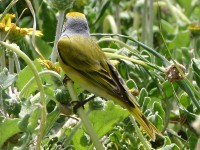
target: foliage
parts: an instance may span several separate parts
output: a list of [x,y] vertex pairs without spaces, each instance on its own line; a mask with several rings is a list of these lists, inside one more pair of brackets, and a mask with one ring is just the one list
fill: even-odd
[[[82,149],[94,149],[93,141],[85,124],[80,120],[78,115],[74,113],[73,106],[78,102],[73,102],[67,85],[63,84],[64,74],[59,68],[54,51],[58,40],[65,14],[70,11],[76,11],[83,12],[87,18],[92,36],[102,48],[106,55],[110,59],[126,82],[130,90],[136,98],[144,114],[164,135],[157,137],[156,141],[151,141],[147,135],[140,130],[129,115],[128,111],[110,101],[106,101],[99,97],[95,97],[81,88],[76,82],[73,87],[81,102],[90,98],[90,102],[84,105],[85,118],[90,121],[101,142],[106,149],[158,149],[163,150],[198,149],[199,131],[199,122],[197,118],[200,113],[200,33],[200,2],[195,0],[179,0],[175,1],[169,0],[158,1],[148,0],[126,0],[122,1],[116,0],[104,0],[100,1],[86,0],[76,0],[72,3],[65,0],[37,0],[33,1],[1,0],[0,5],[0,49],[0,149]],[[34,28],[35,22],[38,30],[42,31],[43,36],[38,35]],[[15,17],[4,18],[8,13],[15,14]],[[142,132],[142,139],[138,132]]]

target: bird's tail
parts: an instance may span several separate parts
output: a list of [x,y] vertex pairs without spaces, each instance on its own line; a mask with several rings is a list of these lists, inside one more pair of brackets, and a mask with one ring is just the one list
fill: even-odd
[[[115,92],[115,94],[117,93],[114,98],[111,97],[110,99],[116,100],[116,102],[122,106],[122,107],[127,108],[132,115],[133,115],[136,120],[143,128],[146,132],[151,138],[153,140],[155,140],[156,136],[156,134],[162,135],[160,131],[145,117],[141,111],[137,102],[133,95],[130,93],[126,85],[126,84],[121,77],[117,70],[108,62],[109,63],[107,63],[110,69],[112,78],[114,80],[115,86],[117,85],[119,91]],[[119,97],[120,94],[120,99]]]
[[137,106],[135,107],[129,107],[131,106],[127,107],[129,111],[134,117],[136,120],[142,127],[151,138],[154,142],[156,138],[156,134],[162,135],[160,131],[145,117],[141,111]]

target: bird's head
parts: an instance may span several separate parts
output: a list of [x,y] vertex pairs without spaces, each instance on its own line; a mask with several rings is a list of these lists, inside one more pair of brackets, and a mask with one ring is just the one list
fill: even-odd
[[66,17],[67,19],[64,25],[63,24],[63,28],[62,32],[61,37],[72,36],[76,35],[80,35],[89,37],[90,36],[89,33],[89,29],[87,21],[85,15],[79,12],[69,12],[71,13],[67,13]]

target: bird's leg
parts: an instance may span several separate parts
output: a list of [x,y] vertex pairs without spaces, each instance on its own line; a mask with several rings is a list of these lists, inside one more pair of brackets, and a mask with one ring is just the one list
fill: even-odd
[[[92,100],[95,96],[93,95],[91,96],[86,99],[82,101],[78,101],[77,99],[77,101],[73,101],[71,102],[72,104],[76,102],[76,103],[73,107],[73,112],[76,113],[78,108],[81,107],[85,108],[84,107],[84,106],[88,101]],[[70,81],[70,79],[66,74],[63,80],[63,84],[65,85],[66,84],[69,79]]]
[[95,95],[93,95],[91,96],[86,99],[82,101],[74,101],[71,103],[76,102],[77,102],[73,107],[73,112],[76,113],[78,108],[83,107],[84,109],[84,105],[88,102],[94,98],[95,98]]
[[67,81],[71,79],[65,74],[64,78],[62,82],[63,82],[63,85],[66,85]]

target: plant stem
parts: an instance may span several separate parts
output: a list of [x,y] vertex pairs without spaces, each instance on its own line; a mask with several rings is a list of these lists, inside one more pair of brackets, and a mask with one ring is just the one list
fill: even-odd
[[72,130],[67,138],[66,137],[66,142],[64,143],[69,144],[69,142],[70,142],[72,138],[81,126],[82,124],[81,120]]
[[136,7],[138,6],[134,6],[133,13],[133,19],[134,17],[133,26],[133,31],[137,32],[135,33],[138,34],[138,31],[140,27],[141,21],[141,17],[140,16],[141,14],[138,8]]
[[[153,8],[153,0],[145,0],[144,13],[142,28],[143,29],[142,31],[142,35],[143,43],[149,46],[149,47],[153,47],[153,21],[154,17]],[[150,55],[151,61],[151,62],[155,62],[155,58],[152,54]]]
[[[90,138],[92,139],[94,145],[97,150],[104,150],[104,149],[98,138],[98,137],[93,128],[93,127],[90,122],[82,108],[83,107],[81,107],[77,109],[77,113],[81,119],[82,121],[82,122],[86,128],[86,131],[87,129],[89,136],[90,134]],[[75,93],[72,81],[70,80],[67,81],[67,86],[69,90],[70,95],[72,99],[73,100],[78,100],[77,94]]]
[[122,55],[116,54],[105,52],[103,53],[105,53],[107,57],[113,58],[117,59],[115,58],[120,59],[124,59],[132,62],[143,66],[143,67],[152,68],[149,66],[144,62],[140,60],[135,59],[127,57]]
[[178,81],[177,82],[182,89],[191,97],[191,99],[196,107],[197,107],[198,111],[200,111],[200,104],[195,97],[195,94],[200,100],[200,95],[199,93],[191,83],[185,76],[183,72],[179,67],[176,62],[173,58],[171,53],[168,48],[167,45],[161,32],[160,32],[161,34],[160,34],[164,43],[165,46],[176,68],[178,70],[182,77],[184,77],[184,80]]
[[[6,112],[4,108],[3,94],[3,90],[0,85],[0,114],[2,114],[5,118],[6,116]],[[1,46],[0,45],[0,50],[4,51],[2,53],[2,55],[0,59],[0,66],[1,64],[0,72],[3,72],[6,65],[5,60],[5,51],[3,47]]]
[[[55,71],[47,70],[45,71],[40,72],[37,74],[41,77],[47,75],[51,75],[55,77],[62,82],[61,76],[56,72]],[[35,80],[35,77],[34,77],[30,79],[20,92],[19,97],[22,97],[25,93],[26,89],[27,91],[29,87]]]
[[[105,41],[109,41],[116,42],[123,46],[129,50],[134,53],[138,53],[138,51],[137,50],[132,48],[125,43],[117,39],[112,38],[108,37],[109,38],[103,38],[96,42],[98,43],[105,42]],[[111,35],[116,35],[116,36],[119,34],[113,34]],[[111,34],[107,34],[105,35],[109,35]],[[94,35],[96,34],[91,34]]]
[[59,16],[56,30],[56,34],[54,42],[53,50],[51,56],[51,60],[54,64],[56,62],[57,56],[57,44],[61,34],[63,22],[64,21],[64,17],[65,11],[63,10],[59,10]]
[[138,137],[143,145],[145,149],[146,150],[150,150],[151,148],[150,149],[149,145],[146,140],[143,136],[135,121],[136,120],[132,117],[134,116],[130,116],[131,122],[132,122],[135,129]]
[[46,113],[47,115],[46,108],[46,104],[44,90],[42,84],[41,78],[39,77],[38,72],[36,68],[30,59],[24,52],[19,49],[17,45],[12,44],[8,44],[4,42],[0,41],[0,44],[4,46],[14,52],[21,57],[25,61],[32,71],[32,72],[35,77],[36,82],[38,86],[38,89],[40,93],[41,103],[41,113],[40,128],[38,134],[36,148],[36,150],[39,150],[40,148],[40,144],[41,146],[42,139],[44,135],[43,134],[45,128],[46,122]]
[[[137,50],[132,48],[132,47],[129,46],[125,43],[117,39],[111,38],[102,38],[104,39],[100,39],[97,43],[103,42],[107,41],[116,42],[122,46],[123,46],[129,50],[131,53],[132,51],[132,54],[136,56],[142,60],[145,61],[145,59],[141,56],[139,55],[139,51],[137,51]],[[110,34],[113,35],[119,36],[119,34]],[[93,33],[92,35],[94,35]]]
[[6,65],[5,54],[6,56],[5,51],[2,46],[0,46],[0,50],[2,50],[3,51],[1,56],[0,61],[1,66],[0,71],[4,71],[2,70],[4,69]]
[[2,20],[8,12],[15,4],[16,2],[17,4],[18,0],[12,0],[6,8],[5,10],[4,8],[4,11],[0,17],[0,21],[2,21]]
[[115,17],[117,28],[117,33],[120,34],[121,34],[121,28],[120,30],[121,25],[120,20],[120,5],[119,4],[115,4],[114,6],[115,8]]
[[32,1],[33,3],[36,14],[37,24],[38,22],[39,29],[42,29],[42,19],[41,21],[39,16],[40,10],[39,1]]
[[183,21],[188,24],[192,23],[191,22],[179,9],[174,6],[170,0],[164,0],[164,1],[168,7],[174,17],[177,21],[178,22]]
[[17,74],[21,71],[20,64],[20,63],[16,54],[17,53],[13,53],[13,58],[14,60],[17,73]]
[[[105,53],[107,57],[117,59],[122,59],[127,60],[136,64],[138,64],[149,69],[152,69],[153,68],[160,71],[160,72],[164,72],[165,70],[162,68],[154,65],[147,62],[142,61],[137,59],[131,58],[130,58],[126,56],[121,55],[108,52],[103,52]],[[108,48],[107,49],[108,51]]]
[[103,32],[107,32],[109,29],[108,23],[109,24],[113,34],[117,34],[118,33],[118,29],[115,21],[112,15],[107,15],[105,19],[104,18],[103,27]]
[[153,14],[154,16],[153,11],[153,0],[145,0],[144,10],[143,17],[142,31],[142,35],[143,43],[149,46],[149,47],[153,47]]
[[117,49],[111,48],[102,48],[102,51],[107,52],[113,53],[117,52]]
[[44,57],[37,47],[36,43],[35,42],[36,25],[36,15],[34,9],[30,0],[25,0],[30,11],[32,15],[33,19],[33,29],[31,41],[34,48],[37,53],[40,57],[42,59],[46,59]]
[[14,65],[13,52],[9,52],[9,73],[12,74],[14,73]]
[[[129,40],[130,40],[136,43],[140,46],[142,47],[155,56],[162,61],[163,65],[166,67],[168,67],[170,64],[170,62],[163,56],[153,49],[149,47],[135,39],[129,36],[118,34],[107,34],[101,33],[97,33],[95,34],[91,34],[92,36],[96,35],[107,36],[118,36],[126,38]],[[138,52],[139,51],[133,50],[131,47],[133,53],[134,51]],[[104,40],[103,38],[101,41]],[[125,42],[124,44],[126,45]]]
[[1,87],[0,88],[0,114],[2,114],[5,118],[6,116],[6,112],[4,108],[3,94],[3,91]]

